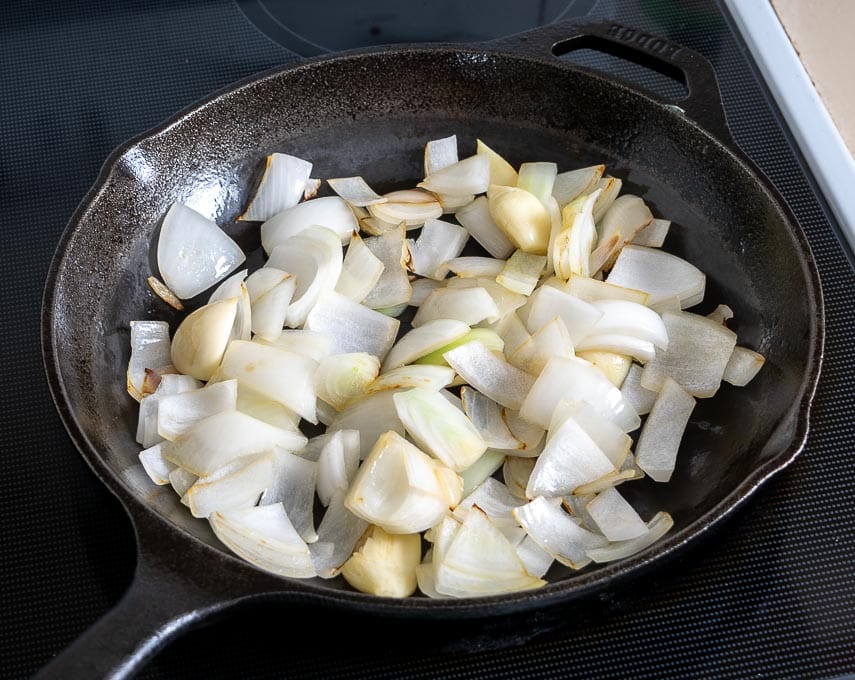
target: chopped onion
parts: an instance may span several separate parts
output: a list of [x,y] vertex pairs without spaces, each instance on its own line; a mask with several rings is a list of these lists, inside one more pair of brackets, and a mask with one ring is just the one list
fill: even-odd
[[436,319],[452,319],[460,321],[470,326],[474,325],[485,319],[496,319],[500,317],[499,310],[491,295],[483,287],[479,287],[457,289],[439,288],[431,292],[419,308],[412,321],[412,326],[416,328]]
[[187,491],[184,499],[194,517],[205,518],[213,513],[254,506],[262,493],[273,481],[274,473],[273,452],[240,458],[209,475],[200,477]]
[[343,257],[339,240],[335,233],[325,227],[310,226],[275,247],[266,266],[284,270],[296,277],[296,288],[285,318],[286,325],[296,327],[304,324],[308,315],[322,293],[334,289],[342,271]]
[[580,569],[591,562],[586,552],[591,549],[606,546],[608,542],[605,538],[578,525],[572,517],[543,497],[537,497],[530,502],[514,509],[513,514],[533,540],[559,562],[574,569]]
[[531,337],[524,324],[517,313],[512,312],[503,316],[499,321],[492,325],[495,332],[500,336],[503,341],[503,350],[508,357],[526,341]]
[[519,442],[510,431],[503,417],[502,408],[498,403],[485,396],[473,388],[464,386],[461,390],[462,407],[465,413],[481,436],[488,447],[496,449],[516,449]]
[[259,501],[260,506],[278,504],[283,506],[290,521],[302,539],[308,543],[314,543],[319,539],[315,529],[313,517],[314,499],[318,473],[318,466],[316,462],[280,449],[275,450],[273,479]]
[[516,349],[507,359],[510,363],[536,377],[540,374],[551,357],[555,356],[569,357],[574,355],[574,348],[565,324],[560,318],[556,317],[542,326]]
[[387,390],[399,390],[417,387],[426,389],[434,392],[438,392],[445,387],[451,385],[454,380],[454,371],[446,366],[430,365],[406,365],[385,372],[367,386],[365,393],[370,394]]
[[507,456],[502,467],[502,476],[506,485],[511,493],[515,497],[527,500],[526,491],[527,484],[536,462],[535,458],[525,458],[513,456]]
[[425,146],[424,159],[424,172],[426,177],[454,164],[458,163],[458,146],[456,134],[445,138],[428,141]]
[[615,466],[573,417],[567,417],[550,436],[533,469],[526,488],[527,497],[545,496],[552,497],[571,494],[580,486],[596,480],[615,471]]
[[605,417],[612,421],[625,432],[630,432],[639,427],[640,419],[630,404],[624,400],[619,390],[607,380],[604,374],[588,362],[578,358],[552,357],[529,391],[520,410],[522,417],[545,428],[549,426],[549,421],[555,409],[561,399],[586,401]]
[[644,227],[633,236],[632,240],[632,244],[649,247],[661,247],[670,229],[671,221],[663,219],[653,219],[648,226]]
[[305,201],[275,215],[261,225],[261,241],[265,251],[269,254],[278,246],[307,228],[313,226],[325,227],[335,233],[339,238],[341,243],[347,243],[351,235],[359,226],[355,216],[347,203],[338,196],[329,196]]
[[548,429],[549,434],[558,430],[565,420],[572,418],[585,432],[607,457],[616,468],[620,468],[629,454],[633,440],[611,421],[606,418],[587,402],[576,400],[561,400],[554,410]]
[[365,245],[384,265],[383,271],[374,287],[365,297],[362,302],[365,306],[375,309],[389,307],[408,302],[411,294],[411,287],[407,273],[407,263],[410,259],[403,227],[386,232],[380,236],[372,237],[365,240]]
[[346,507],[353,513],[391,533],[414,533],[426,530],[438,522],[448,509],[460,501],[462,483],[458,475],[411,444],[394,432],[386,432],[380,437],[369,455],[359,469],[344,501]]
[[508,257],[514,249],[514,245],[504,232],[494,220],[491,214],[487,197],[482,196],[477,198],[471,203],[457,212],[455,216],[460,223],[479,244],[493,257],[503,259]]
[[[718,305],[714,310],[707,315],[707,317],[726,326],[726,322],[734,317],[734,312],[728,305]],[[667,310],[670,311],[680,311],[678,310]]]
[[511,510],[521,505],[525,502],[513,496],[502,482],[492,478],[487,478],[475,489],[464,497],[454,510],[453,515],[462,522],[474,505],[488,516],[493,524],[498,527],[517,526],[516,519],[511,515]]
[[632,358],[623,354],[619,354],[612,351],[598,350],[580,350],[576,352],[576,356],[589,362],[599,369],[613,385],[619,388],[621,387],[632,363]]
[[212,513],[209,519],[212,528],[217,537],[235,553],[255,566],[283,576],[305,578],[316,575],[308,547],[294,528],[281,504],[275,504]]
[[534,381],[529,374],[513,366],[491,352],[482,342],[474,341],[455,348],[444,354],[445,359],[452,368],[471,385],[493,400],[511,409],[519,409]]
[[176,494],[181,498],[183,503],[184,496],[189,488],[193,485],[198,478],[198,476],[180,467],[175,467],[169,474],[169,482]]
[[460,471],[470,466],[483,454],[487,447],[477,430],[466,415],[453,406],[435,391],[423,388],[415,388],[393,394],[393,399],[398,416],[403,423],[407,432],[421,448],[440,460],[454,471]]
[[584,277],[590,276],[590,257],[597,240],[597,232],[592,215],[593,207],[599,195],[599,189],[589,195],[585,195],[565,206],[562,212],[562,227],[552,242],[552,262],[555,274],[565,281],[575,274]]
[[443,211],[434,194],[417,189],[396,191],[383,195],[387,202],[368,205],[368,210],[372,216],[385,222],[397,225],[404,223],[408,229],[420,226],[427,220],[439,218]]
[[601,192],[593,208],[593,217],[595,222],[598,223],[612,204],[616,199],[622,186],[622,180],[613,177],[603,176],[597,183],[595,189],[600,189]]
[[342,410],[351,400],[364,394],[368,386],[377,378],[380,368],[380,364],[376,356],[362,352],[335,354],[324,359],[320,362],[314,374],[314,388],[318,397],[338,410]]
[[388,199],[376,194],[365,181],[361,176],[353,177],[329,179],[327,181],[333,191],[350,204],[354,206],[364,207],[370,205],[386,202]]
[[604,536],[611,542],[627,540],[636,538],[646,533],[647,528],[645,523],[638,514],[616,489],[610,488],[600,493],[586,505],[589,516],[596,524]]
[[462,495],[467,495],[486,479],[502,467],[505,458],[504,452],[492,449],[487,449],[483,455],[473,464],[459,473],[463,483]]
[[332,354],[335,348],[335,338],[328,333],[303,329],[284,329],[276,339],[269,341],[257,337],[253,341],[275,346],[288,351],[305,356],[319,362]]
[[303,194],[303,200],[309,200],[315,198],[322,184],[322,180],[315,178],[310,178],[307,179],[305,188]]
[[461,278],[494,278],[500,274],[505,266],[505,261],[494,258],[475,256],[466,256],[452,259],[446,263],[449,270],[457,276]]
[[[635,236],[649,225],[653,220],[653,215],[642,198],[631,194],[626,194],[616,198],[612,204],[598,221],[597,228],[600,240],[605,241],[615,235],[619,237],[621,247],[626,243],[633,241]],[[609,268],[612,263],[607,261],[604,267]]]
[[557,174],[557,164],[552,162],[528,162],[521,165],[519,170],[517,184],[516,186],[529,192],[545,205],[552,194]]
[[469,327],[466,323],[453,319],[436,319],[411,330],[399,339],[386,356],[383,365],[383,370],[387,371],[413,362],[420,358],[448,345],[466,335],[469,331]]
[[459,256],[463,249],[468,238],[468,233],[464,228],[439,220],[426,220],[417,241],[410,241],[409,249],[411,258],[410,269],[417,274],[442,281],[448,272],[447,262]]
[[490,184],[490,161],[484,154],[476,154],[451,165],[447,166],[428,175],[418,186],[424,189],[441,194],[480,194],[486,192]]
[[256,271],[246,279],[246,287],[249,295],[252,312],[251,325],[253,333],[268,341],[274,341],[281,335],[291,300],[296,290],[296,279],[286,272],[278,269],[265,267]]
[[494,526],[483,512],[474,507],[459,528],[436,566],[434,587],[439,594],[458,598],[491,595],[537,588],[545,585],[545,581],[528,574],[514,547],[498,528]]
[[358,437],[349,437],[345,435],[355,431],[338,431],[333,433],[321,450],[318,460],[317,493],[322,505],[328,506],[335,492],[346,492],[355,474],[359,464],[360,445]]
[[677,455],[682,437],[695,403],[691,395],[672,379],[666,378],[641,432],[635,454],[635,462],[647,475],[657,482],[668,482],[675,468]]
[[213,292],[208,301],[210,303],[231,298],[237,298],[237,307],[234,326],[231,334],[233,339],[251,340],[252,314],[250,296],[244,281],[247,277],[247,270],[242,270],[225,279]]
[[169,484],[169,474],[177,467],[163,456],[163,451],[171,445],[167,442],[160,442],[140,452],[139,457],[140,462],[149,478],[157,485],[165,485]]
[[656,399],[658,392],[647,389],[641,385],[641,381],[643,370],[638,364],[632,364],[620,389],[623,397],[636,411],[640,416],[649,413]]
[[221,412],[200,421],[178,439],[164,454],[167,459],[179,466],[199,476],[208,475],[240,457],[271,450],[277,446],[290,451],[297,451],[306,445],[306,438],[302,434],[281,429],[237,411]]
[[591,330],[589,335],[625,335],[649,342],[663,350],[667,349],[669,340],[667,331],[661,317],[655,312],[643,305],[625,300],[600,300],[591,303],[602,315],[597,321]]
[[520,416],[518,411],[506,408],[502,412],[502,416],[510,431],[517,441],[517,445],[511,450],[507,451],[508,455],[527,457],[533,457],[539,455],[542,450],[542,443],[545,432],[543,428],[527,421]]
[[170,349],[169,326],[167,322],[161,321],[130,321],[130,338],[131,354],[127,371],[127,392],[138,401],[143,397],[143,385],[146,375],[146,369],[158,369],[172,363]]
[[537,544],[530,536],[526,535],[523,541],[515,546],[518,555],[530,575],[541,579],[547,572],[555,560],[552,555]]
[[621,286],[587,277],[576,275],[572,275],[568,281],[565,292],[585,301],[591,303],[601,300],[624,300],[646,306],[650,296],[646,292]]
[[687,312],[669,313],[662,316],[669,340],[667,351],[657,351],[655,359],[649,363],[642,378],[642,385],[649,389],[658,389],[661,379],[666,375],[671,377],[693,396],[710,397],[716,393],[720,385],[723,375],[736,344],[736,334],[721,324],[703,316]]
[[342,270],[334,290],[360,304],[376,285],[384,270],[384,263],[368,248],[358,232],[354,232],[351,237],[350,243],[343,261]]
[[488,157],[490,172],[490,184],[494,184],[508,186],[517,186],[518,176],[516,171],[503,157],[485,144],[482,140],[477,139],[477,153]]
[[442,282],[431,279],[418,278],[410,283],[412,288],[409,306],[419,307],[432,291],[443,286]]
[[693,265],[681,258],[661,250],[634,245],[627,245],[621,251],[607,279],[609,283],[644,291],[650,294],[649,305],[675,295],[680,298],[683,308],[687,307],[691,301],[703,296],[705,285],[705,275]]
[[765,356],[744,347],[736,346],[725,368],[723,376],[723,380],[735,386],[741,387],[747,385],[756,375],[765,363]]
[[530,333],[534,333],[547,323],[558,316],[564,323],[569,333],[570,339],[574,346],[590,333],[603,313],[591,304],[553,287],[544,285],[539,288],[531,297],[531,305],[526,325]]
[[318,365],[310,358],[273,346],[243,341],[232,341],[223,357],[220,373],[224,377],[237,379],[239,383],[272,400],[279,402],[310,422],[316,423],[315,401],[316,397],[312,378]]
[[546,265],[546,256],[532,254],[517,250],[511,256],[505,264],[502,270],[495,278],[498,283],[513,292],[528,296],[533,292]]
[[185,391],[176,394],[161,396],[158,403],[157,414],[157,424],[158,434],[166,440],[173,441],[188,430],[197,422],[209,416],[225,411],[235,410],[237,403],[237,380],[227,380],[198,389]]
[[334,353],[363,352],[376,356],[381,362],[394,343],[400,323],[398,320],[354,302],[341,294],[331,290],[322,292],[315,306],[306,319],[305,329],[330,334],[334,339]]
[[180,299],[192,298],[207,289],[233,271],[246,259],[240,247],[213,222],[187,206],[176,201],[168,210],[162,223],[157,249],[158,268],[165,284]]
[[397,415],[393,399],[394,391],[387,390],[370,395],[352,403],[340,413],[329,423],[328,433],[333,433],[339,430],[358,430],[360,437],[360,458],[365,458],[372,449],[380,436],[388,431],[393,431],[401,436],[405,434],[404,426]]
[[633,539],[610,544],[600,548],[592,548],[587,551],[588,557],[595,562],[602,563],[623,559],[639,552],[656,542],[666,534],[673,526],[673,520],[667,512],[659,512],[648,522],[645,534]]
[[553,196],[561,209],[581,195],[592,193],[595,189],[605,169],[605,165],[595,165],[561,173],[556,176],[552,191]]
[[287,154],[273,153],[267,157],[264,173],[255,194],[246,211],[237,219],[249,221],[265,221],[286,209],[297,205],[304,195],[312,168],[312,163]]

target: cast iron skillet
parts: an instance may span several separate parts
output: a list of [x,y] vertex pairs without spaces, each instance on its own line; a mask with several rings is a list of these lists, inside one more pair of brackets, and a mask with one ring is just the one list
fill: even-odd
[[[728,131],[712,66],[698,54],[668,41],[613,24],[578,25],[563,23],[486,44],[393,47],[321,58],[243,82],[182,113],[116,150],[67,226],[50,271],[44,300],[43,353],[53,397],[68,430],[89,465],[126,507],[136,531],[139,554],[135,580],[119,604],[41,672],[41,677],[128,676],[175,633],[247,599],[263,597],[364,611],[383,616],[420,619],[490,617],[564,603],[658,564],[730,513],[765,480],[792,461],[806,441],[809,406],[819,373],[823,335],[823,308],[817,273],[806,239],[783,200],[736,147]],[[622,487],[644,517],[661,508],[675,516],[675,528],[663,541],[631,559],[574,574],[556,569],[542,590],[466,601],[390,600],[353,593],[342,581],[282,579],[245,564],[221,548],[202,521],[192,520],[169,489],[153,488],[136,464],[139,447],[133,440],[137,407],[125,391],[129,320],[158,317],[178,322],[150,292],[144,281],[152,270],[151,245],[160,219],[172,202],[179,199],[216,218],[247,249],[258,249],[256,229],[232,222],[244,205],[262,157],[278,149],[312,160],[321,177],[361,174],[383,191],[420,179],[423,142],[453,133],[466,145],[481,137],[515,162],[550,159],[564,169],[602,161],[660,215],[675,222],[666,245],[708,272],[707,308],[724,301],[733,307],[740,342],[767,355],[766,367],[746,389],[723,387],[715,399],[700,402],[686,434],[676,475],[668,486],[642,482]],[[683,78],[689,95],[675,105],[555,58],[579,45],[614,52]]]

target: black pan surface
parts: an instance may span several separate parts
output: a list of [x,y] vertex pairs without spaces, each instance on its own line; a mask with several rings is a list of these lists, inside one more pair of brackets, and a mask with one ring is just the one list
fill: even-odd
[[[807,242],[789,210],[729,140],[710,64],[686,49],[609,23],[579,27],[567,23],[487,45],[406,47],[349,53],[266,74],[219,94],[121,147],[112,155],[65,231],[49,276],[44,306],[44,350],[51,388],[65,424],[87,461],[131,512],[141,549],[137,578],[125,600],[48,670],[73,662],[130,670],[179,628],[251,595],[305,599],[387,615],[421,618],[491,616],[567,601],[647,568],[704,533],[798,454],[806,436],[808,411],[822,356],[823,309],[816,271]],[[746,389],[724,385],[715,399],[699,402],[685,437],[676,474],[667,486],[644,481],[623,488],[644,517],[661,508],[675,517],[675,529],[659,544],[628,560],[575,573],[556,568],[549,575],[550,584],[539,591],[466,601],[386,600],[351,592],[340,579],[299,581],[267,575],[231,556],[217,543],[204,522],[193,520],[170,491],[152,487],[137,466],[136,403],[124,392],[130,320],[148,318],[181,319],[152,295],[144,279],[153,271],[152,248],[160,219],[173,201],[180,200],[215,218],[246,249],[258,249],[257,225],[234,222],[246,202],[262,158],[275,150],[311,159],[317,176],[362,175],[379,191],[411,185],[420,178],[424,141],[454,133],[462,143],[461,154],[473,151],[478,136],[515,163],[551,159],[563,170],[601,161],[660,216],[674,221],[666,247],[696,264],[709,276],[703,312],[724,301],[734,309],[739,342],[766,355],[766,367]],[[685,76],[690,95],[678,108],[558,60],[554,56],[580,40],[590,44],[625,52]],[[154,581],[174,589],[171,606],[149,602],[145,594]],[[125,636],[105,642],[102,634],[120,622],[129,625]],[[91,644],[102,653],[80,661]]]

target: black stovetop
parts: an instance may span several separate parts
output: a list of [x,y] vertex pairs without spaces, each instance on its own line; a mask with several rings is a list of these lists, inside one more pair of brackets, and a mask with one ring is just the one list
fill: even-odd
[[[716,66],[728,119],[736,140],[779,188],[807,233],[819,265],[827,307],[826,356],[806,450],[792,466],[765,486],[717,532],[660,570],[564,611],[562,622],[531,620],[513,633],[475,621],[457,639],[435,637],[419,626],[393,626],[340,613],[317,620],[306,607],[270,605],[246,608],[170,644],[140,673],[142,678],[342,678],[725,677],[834,677],[855,670],[855,484],[850,468],[855,458],[852,297],[855,279],[829,213],[721,9],[712,0],[601,0],[453,3],[375,3],[200,0],[150,1],[70,0],[64,3],[5,2],[0,8],[0,196],[6,276],[2,303],[3,359],[0,370],[2,441],[0,512],[2,519],[0,677],[28,677],[114,604],[130,581],[134,566],[134,535],[121,507],[91,473],[68,439],[54,410],[43,375],[39,346],[40,300],[49,261],[64,225],[114,147],[215,89],[256,72],[328,50],[397,41],[484,39],[573,16],[606,17],[666,36],[701,52]],[[574,57],[662,91],[673,85],[636,68],[584,53]]]

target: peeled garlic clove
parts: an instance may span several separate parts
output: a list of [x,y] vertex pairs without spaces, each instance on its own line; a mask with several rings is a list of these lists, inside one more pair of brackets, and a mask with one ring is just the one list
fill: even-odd
[[519,250],[540,255],[546,255],[551,228],[551,220],[548,210],[535,196],[524,189],[491,185],[488,195],[488,203],[490,214],[495,222]]
[[206,305],[196,310],[186,317],[176,331],[172,342],[171,351],[172,363],[180,373],[205,381],[209,380],[219,365],[231,337],[237,311],[238,298],[230,298]]
[[419,534],[390,534],[376,525],[369,528],[364,537],[364,542],[342,567],[341,574],[350,585],[362,592],[380,596],[402,598],[414,593],[417,585],[416,570],[421,558],[421,542]]

